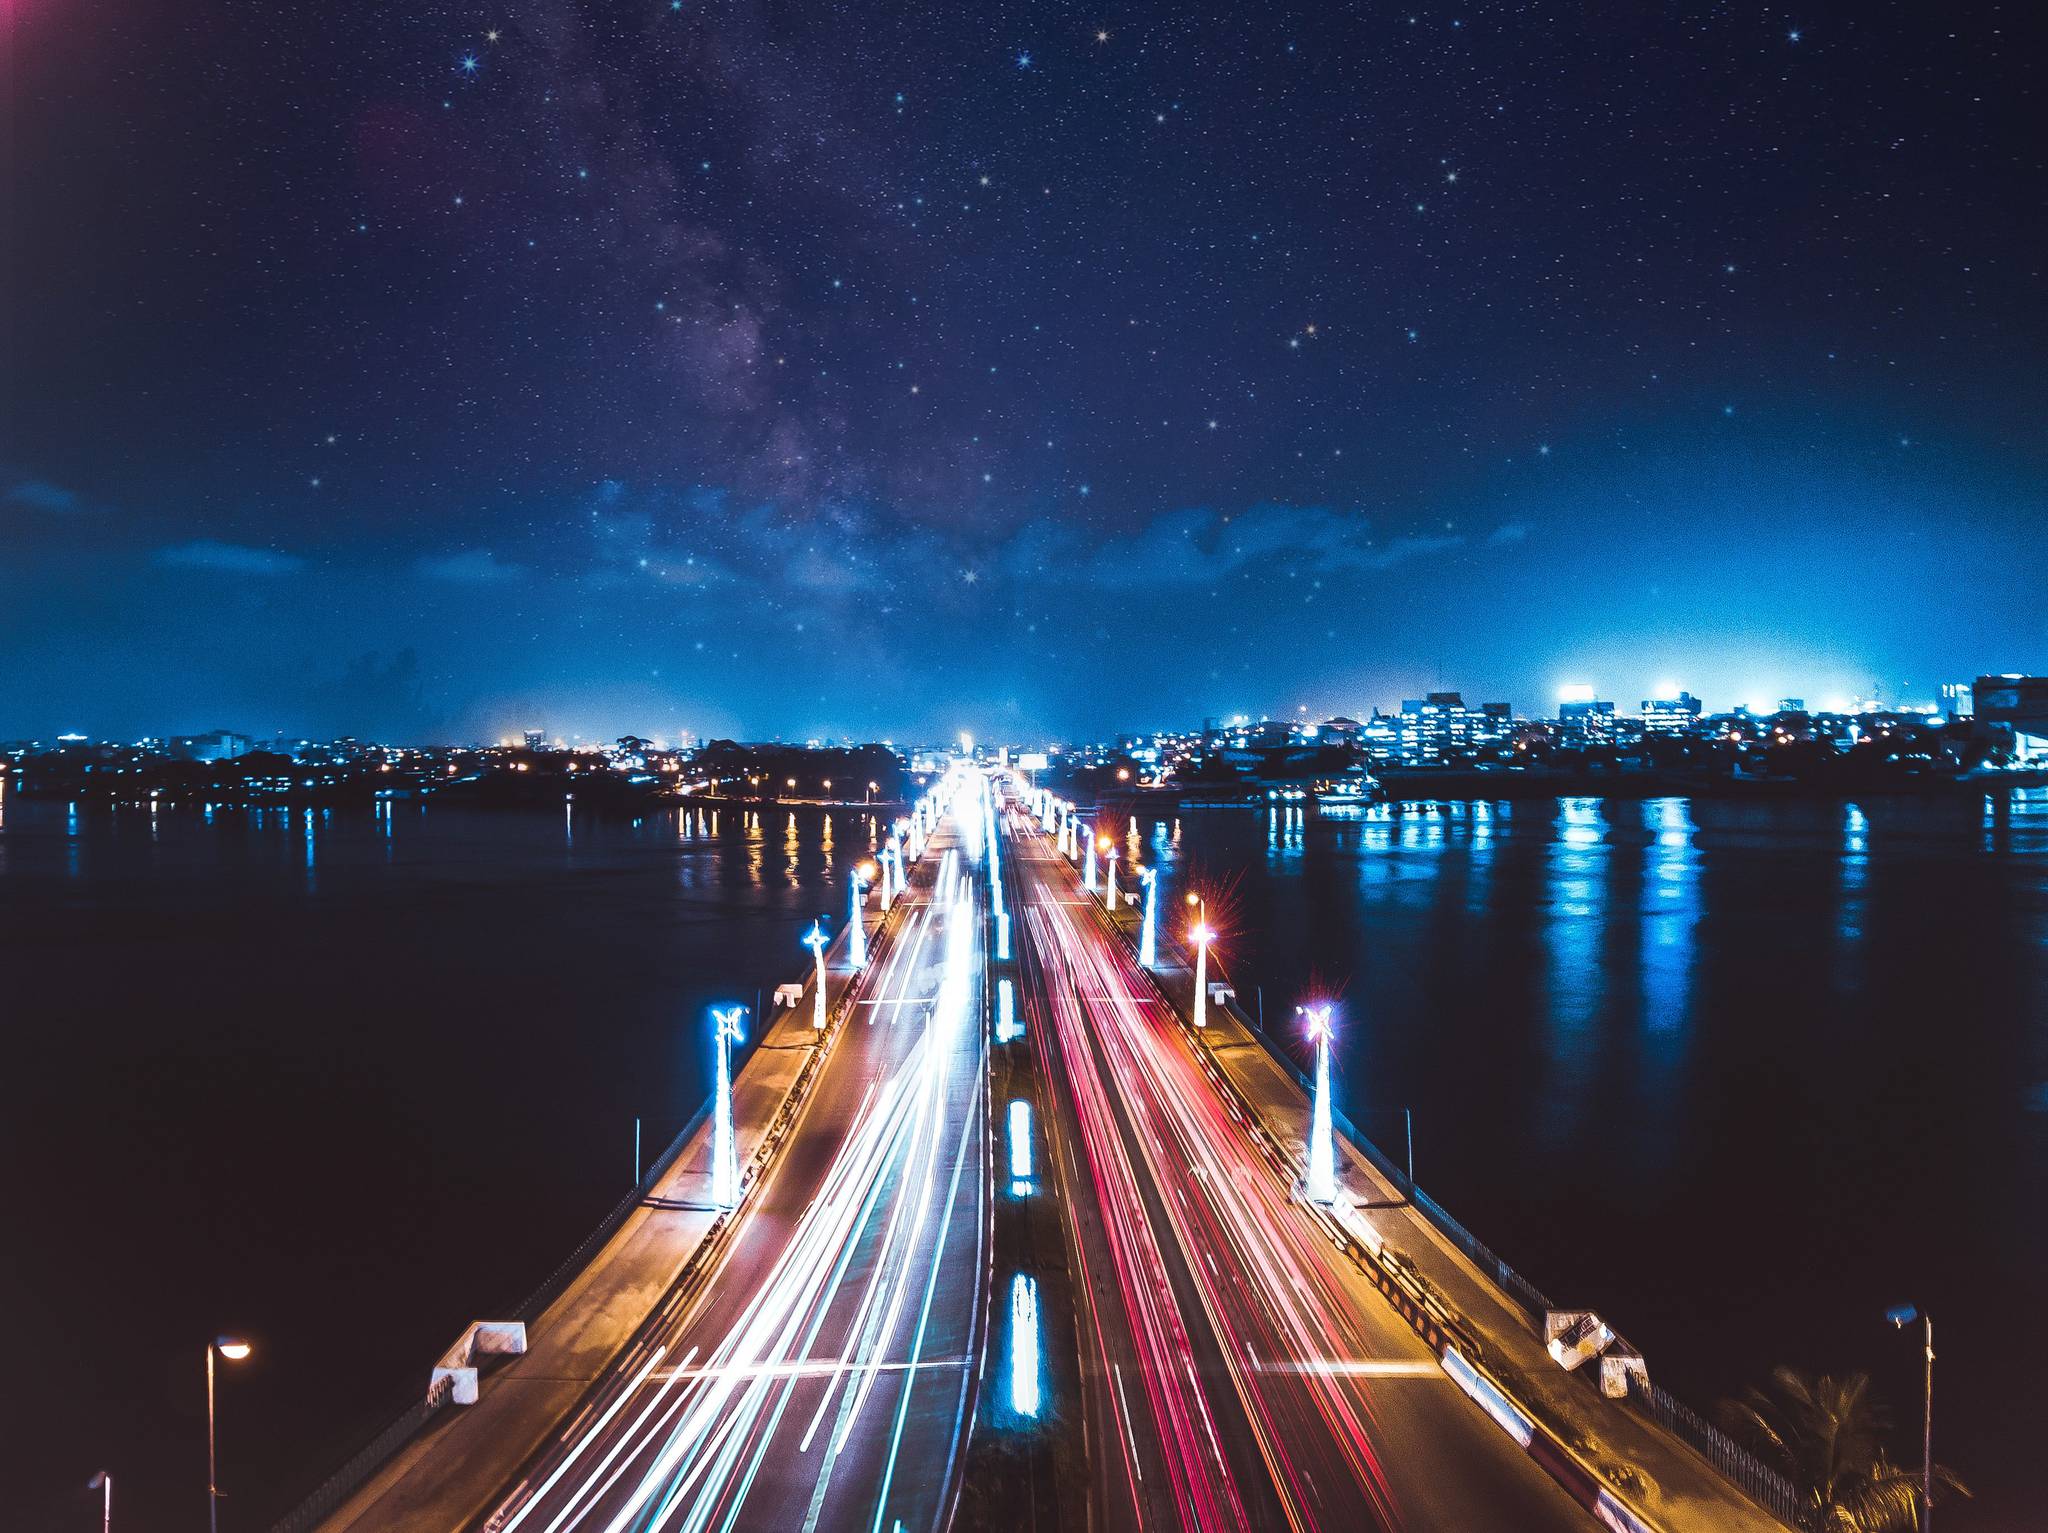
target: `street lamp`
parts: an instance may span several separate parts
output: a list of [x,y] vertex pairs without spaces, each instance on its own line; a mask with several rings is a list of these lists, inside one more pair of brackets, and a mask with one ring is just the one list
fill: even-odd
[[1143,916],[1139,948],[1139,963],[1148,970],[1156,965],[1156,912],[1158,877],[1158,868],[1145,868],[1139,871],[1144,891]]
[[103,1470],[95,1474],[87,1484],[87,1490],[97,1490],[101,1492],[103,1505],[102,1518],[103,1533],[110,1533],[111,1525],[111,1473]]
[[814,920],[814,924],[800,941],[814,952],[815,962],[813,1029],[822,1030],[826,1024],[826,976],[824,954],[829,941],[820,919]]
[[205,1360],[207,1408],[209,1526],[211,1533],[218,1533],[217,1506],[218,1502],[215,1391],[215,1353],[230,1361],[243,1361],[251,1355],[252,1345],[245,1339],[229,1335],[219,1335],[207,1346]]
[[742,1022],[747,1010],[742,1005],[713,1010],[716,1044],[716,1078],[712,1154],[712,1202],[723,1211],[736,1208],[739,1202],[740,1180],[731,1097],[731,1046],[742,1039]]
[[1199,922],[1190,930],[1190,939],[1195,945],[1197,958],[1195,976],[1194,1026],[1199,1029],[1207,1027],[1206,953],[1214,934],[1205,922]]
[[1114,914],[1118,900],[1118,889],[1115,872],[1118,853],[1116,844],[1111,837],[1105,835],[1100,838],[1100,846],[1105,859],[1104,894],[1106,907]]
[[1923,1443],[1923,1477],[1920,1533],[1930,1533],[1932,1496],[1932,1373],[1935,1354],[1933,1346],[1931,1316],[1920,1311],[1914,1305],[1902,1305],[1888,1311],[1886,1317],[1897,1329],[1902,1330],[1918,1319],[1924,1328]]
[[871,864],[853,869],[850,879],[850,897],[848,943],[850,967],[856,971],[865,967],[867,956],[863,917],[863,900],[869,881]]
[[1334,1156],[1328,1075],[1328,1047],[1332,1032],[1332,1005],[1326,1002],[1296,1008],[1306,1019],[1306,1031],[1316,1046],[1316,1070],[1305,1191],[1311,1201],[1327,1204],[1334,1203],[1336,1195]]
[[1093,835],[1089,833],[1087,841],[1084,878],[1084,889],[1088,892],[1094,892],[1096,888],[1096,841]]

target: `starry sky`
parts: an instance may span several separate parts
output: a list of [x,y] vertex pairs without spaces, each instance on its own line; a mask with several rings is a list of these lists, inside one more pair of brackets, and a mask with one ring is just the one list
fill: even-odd
[[1723,707],[1748,698],[1918,698],[1983,671],[2048,667],[2043,118],[2026,7],[1903,4],[1137,5],[722,4],[703,0],[482,0],[470,7],[6,0],[6,402],[0,437],[0,737],[200,730],[472,740],[537,725],[560,735],[1074,736],[1234,714],[1359,713],[1446,686],[1541,713],[1567,681],[1630,704],[1671,680]]

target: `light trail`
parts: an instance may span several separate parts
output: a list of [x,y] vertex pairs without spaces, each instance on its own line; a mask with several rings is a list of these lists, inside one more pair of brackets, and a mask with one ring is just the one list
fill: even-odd
[[[970,1378],[988,1228],[983,1210],[988,1142],[980,1069],[988,1043],[978,1022],[980,891],[949,844],[924,896],[908,888],[895,938],[860,980],[870,1024],[888,1018],[892,1026],[847,1034],[827,1062],[832,1094],[846,1102],[843,1133],[781,1239],[748,1271],[736,1274],[737,1243],[710,1287],[692,1303],[665,1308],[651,1353],[640,1352],[578,1418],[586,1423],[516,1489],[485,1527],[504,1533],[701,1533],[740,1527],[804,1527],[934,1522],[945,1505],[968,1415],[953,1402]],[[747,1188],[741,1218],[768,1219],[781,1160],[763,1186]],[[942,1389],[952,1421],[910,1406],[918,1389]],[[685,1365],[659,1366],[684,1338],[698,1341]],[[919,1473],[902,1478],[898,1466],[915,1453]]]

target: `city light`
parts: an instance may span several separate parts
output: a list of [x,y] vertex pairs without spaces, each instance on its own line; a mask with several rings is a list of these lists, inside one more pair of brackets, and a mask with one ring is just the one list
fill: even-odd
[[1329,1204],[1336,1199],[1335,1162],[1329,1087],[1328,1049],[1332,1033],[1332,1004],[1325,1002],[1297,1007],[1298,1012],[1306,1018],[1306,1031],[1316,1048],[1316,1069],[1304,1194],[1314,1202]]
[[1041,1354],[1037,1286],[1034,1278],[1020,1273],[1014,1276],[1011,1290],[1009,1391],[1011,1407],[1016,1416],[1035,1420],[1041,1408]]
[[1033,1174],[1033,1155],[1031,1139],[1032,1111],[1028,1101],[1017,1099],[1009,1103],[1007,1122],[1010,1173],[1013,1195],[1021,1196],[1030,1193]]
[[1562,704],[1591,704],[1595,699],[1595,689],[1592,685],[1575,683],[1562,686],[1558,689],[1557,700]]
[[814,1029],[822,1031],[826,1025],[826,973],[824,956],[829,940],[820,920],[816,920],[801,941],[813,951],[815,962],[813,1023]]
[[1005,977],[998,980],[995,1038],[998,1043],[1006,1043],[1022,1036],[1024,1031],[1016,1016],[1014,984],[1011,979]]
[[731,1210],[738,1206],[740,1195],[740,1176],[732,1103],[731,1049],[743,1037],[742,1022],[747,1010],[743,1005],[713,1010],[716,1046],[716,1071],[712,1149],[712,1203],[720,1209]]

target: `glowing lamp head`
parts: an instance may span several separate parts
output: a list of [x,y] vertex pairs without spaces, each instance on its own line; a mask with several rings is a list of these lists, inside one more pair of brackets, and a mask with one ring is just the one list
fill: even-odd
[[1906,1326],[1915,1322],[1920,1316],[1916,1306],[1909,1305],[1894,1306],[1886,1312],[1886,1318],[1895,1328],[1902,1329]]
[[1200,947],[1205,947],[1213,941],[1215,933],[1206,923],[1199,923],[1190,931],[1190,939]]
[[249,1340],[235,1336],[222,1335],[215,1339],[214,1346],[223,1358],[232,1361],[246,1360],[251,1354],[253,1349]]
[[1185,895],[1185,903],[1192,908],[1200,904],[1200,898],[1196,893],[1190,892]]
[[1296,1008],[1304,1018],[1306,1033],[1311,1042],[1322,1042],[1333,1035],[1333,1006],[1328,1003],[1316,1003]]
[[1098,838],[1097,844],[1099,849],[1104,852],[1108,852],[1112,850],[1114,845],[1112,838],[1107,835],[1103,835]]
[[860,880],[865,883],[873,883],[877,872],[877,866],[873,860],[862,862],[857,871]]

